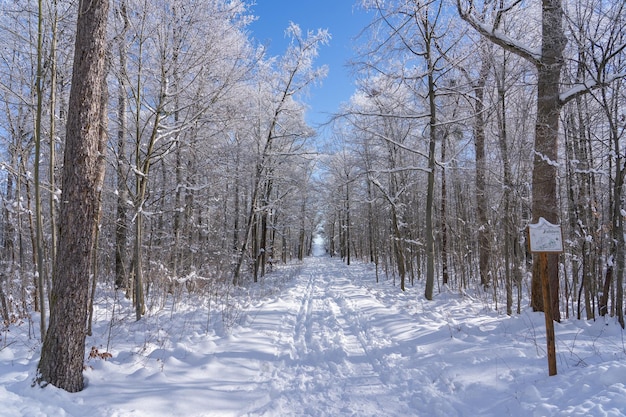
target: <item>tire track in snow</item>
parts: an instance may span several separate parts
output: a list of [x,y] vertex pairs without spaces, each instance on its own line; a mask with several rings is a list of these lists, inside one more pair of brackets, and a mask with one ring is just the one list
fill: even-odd
[[[362,320],[358,308],[350,304],[359,302],[384,308],[378,299],[353,283],[347,267],[339,261],[326,258],[307,259],[298,279],[297,285],[290,293],[296,293],[298,309],[291,321],[292,326],[283,326],[283,332],[292,332],[292,351],[291,360],[285,360],[278,364],[273,379],[271,410],[265,410],[266,415],[279,415],[281,410],[307,410],[307,404],[318,411],[316,415],[354,415],[362,416],[407,415],[411,414],[407,404],[397,400],[393,384],[388,384],[389,366],[369,350],[380,343],[371,340],[378,335],[368,328],[367,317]],[[359,299],[348,299],[351,292],[356,293]],[[285,334],[281,340],[291,337]],[[296,415],[309,415],[305,412]]]
[[[347,354],[355,361],[367,363],[369,369],[362,369],[363,374],[373,373],[382,385],[387,385],[389,368],[382,358],[378,357],[372,351],[372,346],[382,347],[390,344],[390,337],[379,330],[373,328],[372,313],[376,312],[379,308],[388,312],[388,307],[382,304],[380,300],[367,288],[354,285],[355,278],[346,266],[340,263],[341,267],[329,274],[325,287],[327,296],[332,303],[331,308],[345,334],[347,330],[348,340],[354,339],[349,345],[358,345],[353,355]],[[367,311],[358,310],[367,303]],[[342,278],[337,279],[338,275]],[[359,359],[361,355],[363,359]]]

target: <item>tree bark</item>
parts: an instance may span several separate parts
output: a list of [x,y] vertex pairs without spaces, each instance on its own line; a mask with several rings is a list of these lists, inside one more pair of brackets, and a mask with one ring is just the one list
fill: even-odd
[[433,216],[434,194],[436,162],[435,160],[437,115],[435,91],[434,64],[431,53],[431,39],[428,38],[426,44],[426,52],[425,56],[428,66],[428,95],[430,115],[429,124],[430,131],[429,136],[428,169],[427,192],[425,216],[426,216],[426,228],[425,232],[426,246],[426,270],[425,297],[428,300],[433,300],[435,268],[435,242],[433,226]]
[[[623,209],[623,190],[626,177],[626,161],[622,153],[619,152],[620,146],[620,137],[616,123],[611,122],[611,139],[612,139],[615,158],[615,173],[613,189],[612,226],[613,242],[614,240],[612,251],[614,255],[615,262],[613,270],[615,277],[615,286],[616,290],[615,305],[615,313],[622,328],[625,328],[624,309],[624,290],[623,286],[625,263],[625,233]],[[605,97],[604,102],[608,102]]]
[[503,207],[504,216],[503,220],[504,226],[504,251],[505,273],[506,301],[506,308],[508,316],[512,314],[513,296],[513,287],[514,281],[518,288],[518,295],[517,312],[519,315],[521,308],[520,300],[521,282],[521,266],[515,253],[515,248],[517,244],[516,227],[518,221],[514,213],[511,209],[513,206],[511,193],[514,188],[508,145],[507,123],[506,112],[506,88],[505,84],[506,64],[506,58],[503,58],[502,73],[496,75],[496,79],[498,91],[498,110],[497,114],[498,126],[498,142],[503,164]]
[[36,271],[37,275],[36,288],[38,295],[40,318],[40,331],[42,340],[46,332],[46,321],[44,264],[43,237],[43,218],[41,198],[41,178],[40,174],[41,156],[42,127],[43,107],[43,4],[42,0],[38,0],[38,24],[37,47],[37,64],[35,88],[36,100],[35,143],[34,168],[35,214],[36,238]]
[[127,186],[127,177],[128,161],[126,155],[127,116],[128,100],[126,95],[127,77],[126,69],[127,65],[127,49],[125,35],[129,24],[127,13],[126,0],[121,0],[119,7],[118,14],[123,23],[123,29],[117,36],[119,57],[118,100],[117,163],[116,169],[117,173],[117,189],[118,193],[117,204],[117,216],[115,227],[116,250],[115,255],[115,288],[128,288],[127,248],[128,244],[128,211],[127,207],[129,198]]
[[[554,224],[559,224],[559,215],[557,185],[557,169],[559,118],[562,105],[560,94],[561,71],[563,64],[563,52],[566,44],[566,40],[562,24],[563,12],[561,5],[562,0],[542,0],[542,45],[540,55],[531,50],[510,42],[508,38],[499,36],[497,30],[501,19],[497,20],[492,30],[488,30],[466,11],[462,9],[460,0],[456,0],[460,16],[469,23],[482,35],[503,48],[522,57],[536,66],[538,74],[537,97],[537,116],[535,130],[534,156],[532,182],[532,215],[534,223],[541,217]],[[532,309],[543,311],[542,289],[539,272],[546,267],[549,275],[553,319],[560,321],[559,301],[558,254],[550,254],[546,257],[534,257],[531,302]],[[544,258],[548,265],[541,265]]]
[[[559,213],[557,187],[558,136],[561,105],[559,96],[560,90],[561,69],[563,64],[563,52],[566,42],[562,26],[562,15],[561,0],[543,0],[542,31],[542,60],[537,63],[538,75],[537,98],[537,116],[535,134],[534,156],[532,182],[533,186],[532,203],[533,223],[541,217],[554,224],[559,224]],[[553,320],[560,321],[559,299],[558,254],[550,254],[544,258],[548,261],[547,267],[551,297]],[[531,305],[535,310],[544,311],[539,271],[542,267],[541,262],[542,257],[534,257],[533,266]]]
[[49,383],[70,392],[78,392],[84,388],[83,369],[84,361],[89,280],[99,208],[99,196],[103,181],[105,143],[101,123],[103,84],[102,80],[105,75],[106,31],[109,0],[80,1],[77,26],[72,83],[69,106],[62,186],[62,200],[60,208],[58,254],[50,300],[50,325],[43,344],[41,358],[38,367],[37,381],[43,386]]
[[474,86],[475,101],[474,142],[475,149],[476,173],[475,181],[476,193],[476,211],[478,226],[479,269],[481,284],[484,288],[488,288],[491,284],[491,276],[489,268],[491,255],[490,238],[490,226],[488,220],[488,204],[486,192],[486,173],[487,169],[486,165],[485,148],[485,128],[486,124],[484,114],[485,107],[484,102],[485,85],[490,67],[487,57],[483,57],[479,74],[479,77]]
[[[49,265],[54,266],[56,259],[57,235],[57,217],[56,184],[55,172],[56,164],[56,119],[57,115],[56,111],[57,95],[57,64],[58,12],[57,0],[52,1],[53,12],[51,33],[52,32],[50,59],[50,84],[49,109],[50,107],[49,125],[49,165],[48,169],[49,177],[49,188],[50,244],[50,256]],[[51,281],[55,278],[51,276]]]
[[448,285],[449,278],[448,263],[448,256],[449,250],[448,245],[447,214],[446,210],[447,196],[446,170],[445,166],[446,158],[446,148],[447,134],[442,137],[441,146],[441,160],[443,164],[441,172],[441,211],[440,215],[441,221],[441,251],[442,273],[442,282],[444,285]]

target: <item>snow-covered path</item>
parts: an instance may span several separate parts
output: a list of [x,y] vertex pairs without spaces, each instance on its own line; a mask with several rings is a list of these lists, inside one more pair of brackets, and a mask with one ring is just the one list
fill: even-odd
[[[269,332],[272,328],[277,332],[276,339],[282,342],[289,356],[273,363],[274,373],[269,384],[273,396],[272,401],[252,412],[262,414],[283,415],[287,411],[315,415],[355,415],[359,416],[402,415],[412,414],[409,405],[398,398],[398,388],[393,382],[394,370],[382,359],[381,350],[391,346],[397,346],[392,333],[394,327],[380,327],[376,321],[377,317],[391,319],[389,309],[368,290],[352,283],[354,279],[345,265],[339,262],[321,258],[311,258],[305,264],[294,287],[286,297],[293,297],[293,301],[288,303],[298,307],[297,311],[286,309],[264,324]],[[410,317],[394,317],[400,322],[409,321]]]
[[626,351],[622,330],[613,322],[568,320],[556,326],[559,375],[548,378],[542,315],[527,311],[509,318],[490,309],[489,300],[444,291],[432,301],[423,301],[421,283],[403,293],[389,281],[376,282],[372,265],[357,264],[347,267],[341,260],[320,256],[275,272],[276,281],[251,286],[255,290],[231,300],[241,306],[240,316],[228,318],[233,326],[229,332],[207,331],[206,306],[179,302],[136,322],[120,314],[111,321],[109,304],[103,303],[94,334],[87,343],[103,351],[106,343],[112,359],[89,358],[86,364],[87,390],[73,395],[50,386],[44,389],[30,387],[40,349],[37,341],[26,336],[24,327],[13,328],[0,347],[0,417],[87,416],[99,417],[314,416],[494,416],[601,416],[626,417]]

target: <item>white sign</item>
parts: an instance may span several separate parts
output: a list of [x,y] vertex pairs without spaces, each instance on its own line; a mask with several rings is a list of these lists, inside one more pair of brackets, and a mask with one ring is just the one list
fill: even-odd
[[529,234],[530,250],[532,252],[555,252],[559,253],[563,251],[562,233],[560,225],[556,225],[549,222],[542,217],[540,217],[537,224],[529,224],[528,229]]

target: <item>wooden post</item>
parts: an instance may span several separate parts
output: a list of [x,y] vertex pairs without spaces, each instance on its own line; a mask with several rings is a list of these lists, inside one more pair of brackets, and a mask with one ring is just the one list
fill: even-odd
[[548,270],[547,252],[539,252],[539,271],[540,271],[542,287],[544,312],[546,327],[547,354],[548,362],[549,376],[557,375],[556,355],[555,342],[554,323],[552,318]]
[[529,247],[531,252],[539,254],[538,268],[542,289],[543,305],[546,327],[546,336],[549,376],[557,375],[556,356],[554,325],[553,316],[551,311],[552,305],[550,294],[550,288],[548,272],[548,253],[559,253],[563,252],[562,233],[560,226],[552,224],[540,217],[536,224],[529,224],[528,229]]

